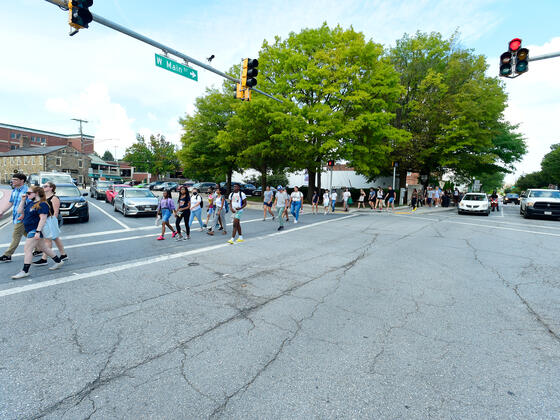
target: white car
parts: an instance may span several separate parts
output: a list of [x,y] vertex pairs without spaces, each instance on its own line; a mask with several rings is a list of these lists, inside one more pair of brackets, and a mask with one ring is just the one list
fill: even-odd
[[467,193],[462,199],[459,203],[458,208],[458,214],[473,213],[477,213],[484,214],[489,217],[490,211],[490,207],[488,198],[487,194],[483,193]]

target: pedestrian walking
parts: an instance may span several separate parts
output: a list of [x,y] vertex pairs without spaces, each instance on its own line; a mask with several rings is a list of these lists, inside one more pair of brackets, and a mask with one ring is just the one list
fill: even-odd
[[207,227],[212,217],[213,220],[214,208],[214,201],[215,191],[214,187],[209,187],[208,198],[208,206],[206,222],[204,226],[205,227]]
[[325,188],[323,195],[323,199],[324,215],[325,215],[329,212],[330,202],[330,195],[328,190],[326,189]]
[[[51,226],[50,238],[45,238],[44,240],[47,247],[52,249],[52,242],[54,241],[58,249],[61,260],[66,261],[68,258],[60,237],[60,230],[59,228],[62,223],[62,218],[60,214],[60,200],[56,195],[56,185],[50,181],[44,184],[43,189],[45,193],[47,203],[49,207],[49,215],[46,222]],[[47,258],[47,254],[43,252],[40,259],[31,263],[35,266],[42,266],[48,264]]]
[[411,202],[411,206],[414,212],[415,210],[416,212],[418,200],[418,192],[416,188],[414,188],[412,193]]
[[316,190],[314,190],[312,198],[312,214],[318,214],[318,207],[320,199],[320,193]]
[[267,211],[272,217],[274,221],[275,216],[273,211],[272,210],[273,198],[274,194],[270,187],[271,186],[266,186],[266,188],[263,194],[263,210],[264,212],[263,217],[263,221],[266,221]]
[[433,198],[434,206],[437,207],[440,205],[441,191],[438,185],[433,191]]
[[346,188],[342,195],[343,201],[343,207],[345,212],[348,212],[349,208],[348,206],[351,199],[351,193],[350,193],[348,188]]
[[395,209],[394,204],[396,196],[395,192],[392,187],[393,186],[389,186],[388,189],[387,196],[386,194],[387,205],[387,209],[388,211],[390,206],[391,207],[393,211]]
[[[233,221],[232,237],[227,243],[234,244],[235,242],[240,243],[244,241],[242,233],[240,221],[243,213],[243,209],[245,208],[247,204],[246,195],[240,189],[239,184],[234,184],[234,191],[230,194],[229,198]],[[238,234],[238,239],[235,241],[236,234]]]
[[191,228],[195,217],[198,221],[200,226],[200,230],[203,231],[205,226],[202,220],[202,212],[203,200],[197,188],[193,188],[192,193],[190,204],[191,204],[190,208],[191,212],[189,218],[189,228]]
[[[188,222],[190,218],[191,211],[190,210],[190,196],[188,190],[186,186],[181,186],[179,189],[179,196],[177,202],[177,207],[174,213],[175,215],[175,222],[177,235],[176,240],[186,240],[190,239],[190,227]],[[182,220],[185,226],[186,235],[182,236],[181,225]]]
[[301,209],[301,208],[303,201],[303,195],[299,190],[297,186],[295,186],[293,191],[290,196],[291,208],[291,213],[295,219],[293,224],[297,224],[299,220],[299,216]]
[[426,200],[428,207],[432,207],[432,203],[434,192],[432,189],[432,187],[428,186],[426,193]]
[[358,209],[362,207],[363,208],[365,209],[365,202],[366,194],[364,190],[362,189],[360,189],[360,195],[358,198]]
[[376,195],[375,191],[373,187],[371,187],[369,193],[368,199],[368,203],[370,207],[373,210],[375,208],[376,202]]
[[383,188],[379,186],[377,190],[377,197],[376,210],[379,206],[379,211],[382,211],[383,209],[383,204],[384,192]]
[[289,194],[288,193],[287,188],[284,190],[288,196],[285,207],[283,213],[283,217],[285,217],[286,222],[289,222],[289,212],[291,208],[291,199]]
[[162,220],[162,228],[161,235],[156,240],[164,240],[165,231],[166,225],[172,232],[172,239],[176,236],[177,232],[173,228],[169,221],[171,215],[176,209],[175,205],[171,197],[171,193],[167,190],[163,190],[163,196],[158,205],[157,210],[158,215],[160,215]]
[[459,191],[457,187],[456,186],[453,192],[453,200],[454,206],[457,206],[459,201]]
[[26,236],[26,240],[24,246],[24,262],[23,269],[18,273],[12,276],[12,279],[20,279],[29,276],[29,270],[32,263],[33,253],[34,248],[44,251],[48,256],[52,258],[55,263],[48,270],[55,270],[61,267],[65,263],[48,247],[47,247],[43,238],[42,230],[45,225],[50,211],[43,188],[37,186],[29,187],[27,195],[22,196],[17,211],[19,215],[18,218],[22,222]]
[[283,230],[284,228],[284,220],[282,216],[285,210],[286,206],[289,201],[289,198],[284,188],[280,184],[277,189],[274,205],[277,211],[279,224],[278,231]]
[[0,258],[0,262],[8,263],[12,261],[12,257],[22,238],[25,234],[24,226],[19,218],[18,209],[23,197],[25,196],[28,190],[28,186],[25,183],[27,178],[24,174],[16,173],[11,177],[11,183],[13,189],[7,206],[0,211],[0,217],[12,207],[12,226],[13,224],[12,240],[8,248]]
[[214,230],[218,225],[223,228],[222,230],[222,234],[227,234],[227,231],[225,229],[226,224],[225,221],[225,198],[222,193],[222,189],[218,188],[215,193],[214,200],[215,209],[214,212],[214,216],[211,222],[208,226],[207,234],[214,236]]
[[333,189],[331,193],[330,200],[331,198],[331,204],[333,214],[335,212],[335,208],[337,197],[338,194],[337,194],[336,190]]

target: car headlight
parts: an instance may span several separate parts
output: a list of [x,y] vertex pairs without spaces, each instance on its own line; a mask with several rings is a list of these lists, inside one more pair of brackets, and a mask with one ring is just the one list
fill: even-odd
[[488,204],[489,205],[486,201],[486,203],[482,203],[481,206],[483,208],[488,208]]
[[533,206],[535,202],[533,201],[528,201],[527,200],[526,205],[531,207]]
[[75,205],[76,208],[80,208],[86,206],[87,206],[87,202],[77,202]]

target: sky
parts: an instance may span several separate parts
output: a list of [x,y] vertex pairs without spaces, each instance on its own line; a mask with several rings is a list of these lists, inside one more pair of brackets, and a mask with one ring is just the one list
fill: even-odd
[[[108,149],[120,159],[139,133],[146,136],[161,133],[169,140],[180,146],[181,128],[179,119],[193,112],[195,99],[204,94],[205,88],[222,86],[222,78],[197,66],[198,83],[155,66],[154,56],[160,50],[94,22],[74,36],[68,36],[67,12],[43,0],[0,1],[0,34],[2,53],[0,57],[0,122],[67,134],[78,133],[78,125],[72,118],[85,118],[84,132],[96,136],[96,151],[101,154]],[[283,38],[304,28],[315,28],[325,22],[330,26],[352,27],[389,49],[405,33],[438,31],[447,37],[459,30],[461,45],[487,57],[490,77],[497,75],[499,56],[506,51],[510,39],[519,37],[530,51],[530,57],[560,51],[560,1],[556,0],[473,0],[466,2],[451,0],[308,0],[304,1],[284,0],[193,1],[189,0],[94,0],[91,12],[151,38],[203,62],[211,55],[216,55],[211,65],[224,72],[245,57],[257,57],[264,40],[273,41],[276,36]],[[560,138],[557,119],[560,115],[560,57],[529,63],[529,71],[516,79],[502,79],[509,97],[505,118],[516,124],[528,143],[529,152],[517,166],[516,173],[507,176],[505,181],[512,182],[521,174],[539,170],[541,159]]]

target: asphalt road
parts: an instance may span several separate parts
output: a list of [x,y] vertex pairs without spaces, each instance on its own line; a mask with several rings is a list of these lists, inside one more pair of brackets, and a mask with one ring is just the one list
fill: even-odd
[[[425,215],[411,212],[303,216],[301,222],[277,233],[274,221],[263,222],[259,211],[245,212],[244,244],[227,245],[221,235],[213,237],[194,231],[190,241],[154,241],[157,231],[151,218],[125,218],[112,212],[108,204],[94,203],[107,213],[92,207],[90,223],[64,225],[65,240],[71,260],[57,273],[35,267],[31,281],[11,281],[8,276],[20,269],[21,257],[0,267],[0,418],[104,419],[108,418],[153,419],[229,418],[233,419],[370,418],[397,419],[558,419],[560,412],[560,282],[558,267],[560,221],[522,219],[514,205],[490,216],[459,216],[453,211]],[[10,226],[0,229],[1,243],[8,242]]]

